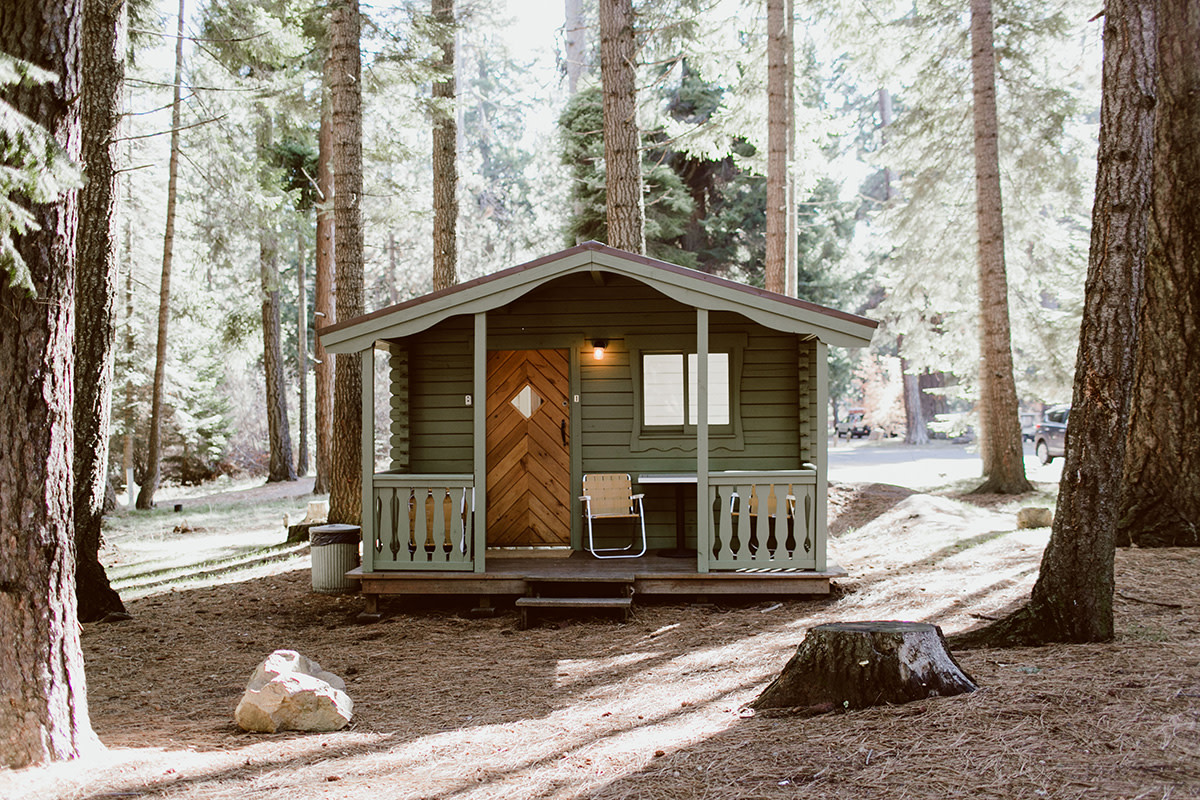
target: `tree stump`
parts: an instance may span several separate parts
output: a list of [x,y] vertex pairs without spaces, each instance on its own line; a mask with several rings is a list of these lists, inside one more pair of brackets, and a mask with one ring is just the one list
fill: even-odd
[[939,696],[950,696],[973,691],[978,687],[951,656],[940,628],[933,624],[893,621],[868,621],[825,624],[811,629],[781,673],[750,706],[755,709],[803,707],[821,711],[839,708],[862,708],[881,704],[902,703]]

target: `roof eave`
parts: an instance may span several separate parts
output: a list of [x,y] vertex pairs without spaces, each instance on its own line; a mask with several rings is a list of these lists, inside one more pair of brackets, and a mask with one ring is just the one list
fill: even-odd
[[[455,315],[485,312],[507,305],[547,281],[577,272],[613,272],[644,283],[678,301],[700,308],[736,312],[775,330],[813,336],[830,345],[853,347],[868,346],[877,325],[875,321],[745,286],[679,266],[620,251],[593,241],[556,254],[393,306],[356,319],[323,328],[319,333],[324,348],[331,353],[352,353],[372,348],[376,341],[410,336]],[[681,281],[664,281],[663,272],[679,277]]]

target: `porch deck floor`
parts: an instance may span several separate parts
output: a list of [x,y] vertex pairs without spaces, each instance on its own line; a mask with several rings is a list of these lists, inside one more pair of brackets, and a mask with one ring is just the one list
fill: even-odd
[[839,566],[831,563],[825,571],[755,569],[702,573],[697,571],[694,559],[664,557],[653,553],[638,558],[598,559],[585,552],[574,552],[568,557],[488,557],[486,573],[425,571],[379,571],[364,573],[360,567],[346,574],[362,580],[362,592],[366,595],[428,595],[453,594],[497,596],[526,594],[531,584],[552,582],[562,584],[608,582],[632,583],[635,595],[828,595],[831,579],[848,574]]

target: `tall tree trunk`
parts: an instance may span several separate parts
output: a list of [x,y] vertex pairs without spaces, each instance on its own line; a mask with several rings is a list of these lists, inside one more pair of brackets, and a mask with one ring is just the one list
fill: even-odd
[[308,324],[305,237],[307,230],[307,219],[303,219],[297,229],[297,290],[298,294],[297,333],[297,370],[299,387],[298,410],[299,424],[298,422],[299,439],[296,471],[298,476],[307,475],[309,458],[308,445],[308,419],[307,408],[308,404],[307,389],[309,367],[308,360]]
[[[291,445],[281,340],[282,332],[280,292],[281,279],[278,267],[278,235],[273,221],[264,220],[260,225],[259,233],[261,308],[266,409],[269,445],[268,482],[296,481]],[[265,188],[270,178],[266,163],[266,152],[272,140],[272,125],[269,112],[261,105],[258,110],[260,120],[257,129],[259,157],[262,164],[260,180]]]
[[[133,202],[132,181],[125,180],[126,204],[124,211],[124,243],[125,283],[124,294],[125,308],[124,319],[125,387],[124,428],[122,466],[126,487],[128,508],[133,508],[135,500],[134,444],[136,419],[134,403],[133,367],[135,350],[134,321],[133,268],[134,260],[132,252],[133,236]],[[131,145],[127,150],[127,157],[132,155]]]
[[264,361],[269,447],[268,482],[296,481],[290,436],[282,353],[281,310],[277,245],[273,230],[260,231],[260,278],[264,295],[261,307],[263,331]]
[[585,63],[587,30],[583,15],[583,0],[565,0],[564,43],[564,57],[568,83],[568,96],[573,96],[579,91],[579,83],[586,71]]
[[110,585],[99,555],[107,475],[115,334],[115,311],[117,288],[115,191],[115,141],[120,119],[120,105],[124,71],[127,11],[124,1],[114,5],[110,0],[83,0],[82,153],[87,180],[81,190],[76,291],[75,375],[74,442],[74,514],[76,553],[76,591],[80,621],[96,621],[113,612],[125,613],[123,602]]
[[795,63],[794,25],[795,21],[794,0],[785,0],[785,82],[786,169],[785,218],[785,263],[783,293],[790,297],[798,297],[798,252],[797,181],[795,137],[796,128]]
[[1142,286],[1151,185],[1155,95],[1155,15],[1153,4],[1127,0],[1108,0],[1105,14],[1103,85],[1096,196],[1093,212],[1090,256],[1066,457],[1054,525],[1029,604],[991,626],[952,640],[958,644],[1019,645],[1059,641],[1107,641],[1113,637],[1113,542],[1119,507],[1125,439],[1138,339],[1138,307]]
[[[888,139],[886,130],[892,122],[893,116],[893,106],[891,94],[886,88],[880,88],[878,92],[878,102],[881,132],[880,137],[881,145],[886,145]],[[883,170],[884,185],[883,190],[883,198],[884,202],[890,201],[894,196],[892,185],[895,173],[886,165]]]
[[[317,329],[335,322],[333,293],[335,244],[333,222],[332,111],[327,91],[323,98],[319,137],[318,188],[321,197],[317,211],[314,298],[314,323]],[[314,494],[328,494],[330,490],[334,377],[333,359],[325,350],[318,337],[314,337],[314,428],[316,448]],[[330,85],[332,60],[325,61],[326,86]]]
[[788,82],[787,78],[789,42],[785,0],[767,0],[767,50],[768,72],[767,78],[768,130],[766,218],[766,252],[764,270],[764,284],[767,291],[785,293],[788,224],[787,217],[788,153]]
[[607,224],[610,246],[636,253],[645,253],[643,190],[638,126],[636,114],[636,97],[635,42],[633,24],[634,13],[631,0],[600,0],[599,9],[601,44],[601,76],[603,88],[603,115]]
[[[1200,150],[1196,143],[1200,119],[1200,10],[1194,0],[1160,0],[1158,7],[1158,75],[1154,150],[1152,220],[1149,233],[1144,298],[1140,313],[1140,335],[1117,541],[1142,546],[1200,546],[1200,341],[1200,164]],[[1076,411],[1071,412],[1071,437],[1076,435]]]
[[439,64],[441,75],[433,84],[434,111],[432,164],[433,172],[433,288],[435,292],[457,284],[457,259],[456,226],[458,212],[457,189],[457,127],[454,107],[456,87],[455,74],[455,23],[454,0],[432,0],[432,16],[444,36],[441,45],[442,54]]
[[152,392],[150,429],[148,435],[146,475],[140,488],[136,503],[138,509],[151,509],[160,479],[161,457],[161,436],[169,314],[170,284],[173,253],[180,139],[185,0],[180,0],[178,14],[171,141],[169,162],[166,216],[160,287],[156,355]]
[[[912,445],[924,445],[930,442],[927,425],[927,421],[924,415],[919,375],[915,374],[908,360],[901,356],[900,360],[903,385],[903,395],[906,423],[905,443]],[[898,348],[903,349],[902,336]]]
[[980,302],[980,390],[981,452],[986,480],[976,491],[1015,494],[1029,491],[1031,487],[1025,476],[1019,416],[1012,361],[998,153],[998,129],[995,86],[995,62],[991,0],[971,0],[971,27],[977,218],[978,226],[978,286]]
[[[360,46],[360,20],[358,0],[337,0],[332,7],[331,44],[332,75],[331,92],[335,191],[334,209],[336,277],[336,319],[344,321],[363,314],[363,244],[360,203],[362,191],[361,55]],[[361,515],[362,382],[358,354],[343,354],[336,357],[329,522],[357,525]]]
[[[25,263],[36,295],[14,286],[8,275],[0,274],[0,428],[0,551],[0,726],[0,766],[14,767],[74,757],[98,745],[89,721],[75,597],[72,510],[72,366],[77,218],[77,196],[72,190],[57,203],[32,205],[31,211],[38,228],[13,239]],[[82,13],[80,0],[47,3],[36,0],[11,0],[0,6],[0,50],[55,73],[59,77],[48,85],[6,87],[3,98],[19,112],[45,128],[65,150],[66,158],[80,159],[80,38]]]
[[394,231],[389,231],[388,248],[388,270],[387,283],[388,299],[389,305],[394,305],[400,302],[400,293],[398,283],[397,256],[397,245]]

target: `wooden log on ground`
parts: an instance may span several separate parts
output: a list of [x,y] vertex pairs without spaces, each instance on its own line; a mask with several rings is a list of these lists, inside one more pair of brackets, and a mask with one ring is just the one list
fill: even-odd
[[973,691],[978,687],[951,656],[940,628],[933,624],[893,621],[871,621],[824,624],[811,629],[781,673],[750,706],[755,709],[798,708],[821,710],[861,708],[884,704],[897,704],[940,696],[945,697]]

